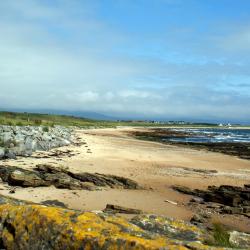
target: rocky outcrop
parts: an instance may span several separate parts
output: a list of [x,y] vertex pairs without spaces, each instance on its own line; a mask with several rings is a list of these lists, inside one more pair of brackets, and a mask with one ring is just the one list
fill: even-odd
[[[191,249],[205,249],[209,250],[218,249],[225,249],[205,245],[206,233],[197,227],[179,220],[170,219],[165,217],[149,215],[138,215],[130,220],[113,215],[104,213],[84,212],[77,211],[54,207],[49,207],[36,204],[25,203],[25,202],[8,198],[0,195],[0,248],[9,250],[10,249],[22,250],[35,249],[44,249],[48,250],[57,249],[121,249],[151,250],[176,249],[184,250]],[[7,203],[2,202],[3,200]]]
[[195,189],[193,190],[187,187],[179,186],[173,186],[173,189],[179,192],[190,195],[196,196],[200,198],[202,202],[209,203],[209,202],[222,204],[218,208],[220,213],[237,214],[241,214],[249,217],[250,209],[250,189],[248,184],[243,187],[234,186],[226,185],[222,185],[218,187],[214,186],[209,186],[207,190],[203,190]]
[[72,131],[71,129],[59,126],[52,127],[34,126],[6,126],[2,125],[0,128],[0,158],[16,158],[16,156],[30,156],[34,151],[39,150],[46,151],[55,148],[68,145],[72,142]]
[[113,175],[107,175],[95,173],[74,173],[64,168],[59,168],[49,165],[45,164],[41,164],[36,166],[35,170],[26,170],[18,167],[8,166],[0,166],[0,178],[5,182],[12,186],[30,187],[49,186],[54,185],[56,188],[78,190],[77,189],[93,190],[97,190],[101,187],[119,188],[130,189],[141,189],[137,182],[127,178]]
[[[187,131],[176,130],[170,129],[151,129],[147,131],[137,131],[133,132],[129,131],[128,133],[137,138],[145,140],[156,141],[163,143],[174,145],[184,146],[189,147],[196,149],[205,149],[213,152],[217,152],[230,155],[237,156],[244,159],[250,159],[250,143],[246,142],[219,142],[215,143],[215,142],[210,143],[210,142],[206,143],[206,142],[201,143],[195,142],[187,142],[175,141],[175,139],[183,139],[193,137],[195,135]],[[195,136],[199,136],[197,133]]]

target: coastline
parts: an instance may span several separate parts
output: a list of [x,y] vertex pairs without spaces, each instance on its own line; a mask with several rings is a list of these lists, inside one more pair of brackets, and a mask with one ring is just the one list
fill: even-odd
[[[102,210],[109,203],[142,210],[147,213],[163,215],[180,219],[189,220],[196,212],[186,205],[191,197],[174,191],[171,187],[173,185],[183,185],[192,188],[206,189],[210,185],[221,185],[226,184],[240,186],[250,182],[250,161],[238,158],[238,157],[173,145],[167,145],[156,142],[138,140],[130,136],[130,133],[139,129],[125,127],[115,129],[99,129],[79,130],[75,131],[76,134],[84,144],[80,146],[76,146],[72,145],[60,148],[59,151],[70,150],[73,152],[73,156],[52,157],[44,158],[49,152],[37,152],[31,157],[24,158],[20,157],[16,160],[8,160],[2,161],[2,165],[13,166],[18,166],[27,169],[32,169],[36,164],[45,163],[51,164],[57,167],[64,166],[75,172],[86,172],[118,175],[133,179],[146,188],[143,190],[133,190],[107,189],[100,191],[75,190],[57,189],[53,187],[23,188],[16,188],[15,193],[11,194],[8,186],[2,182],[0,186],[2,194],[8,195],[17,198],[37,202],[48,200],[58,200],[64,203],[70,208],[87,211],[96,210]],[[215,214],[212,219],[221,220],[228,224],[233,221],[237,222],[238,228],[245,231],[250,228],[250,220],[240,216],[230,215],[221,216]],[[192,169],[215,170],[219,171],[216,175],[206,174],[198,174]],[[165,201],[168,200],[178,203],[176,206]]]

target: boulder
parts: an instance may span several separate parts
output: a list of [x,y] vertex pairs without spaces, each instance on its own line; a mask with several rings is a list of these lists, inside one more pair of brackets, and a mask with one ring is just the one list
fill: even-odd
[[5,148],[1,147],[0,148],[0,159],[4,158],[5,154]]
[[30,187],[46,186],[47,184],[45,181],[40,178],[37,174],[30,172],[32,171],[27,171],[21,170],[23,171],[17,170],[16,170],[9,174],[8,179],[8,183],[11,185],[15,186]]
[[138,215],[130,220],[130,222],[141,228],[154,234],[156,233],[171,238],[178,240],[187,241],[202,241],[204,236],[204,232],[202,230],[190,223],[184,222],[183,221],[170,218],[153,215]]
[[242,249],[242,248],[249,249],[250,249],[250,234],[242,233],[243,232],[232,231],[234,232],[230,232],[229,241],[231,244]]

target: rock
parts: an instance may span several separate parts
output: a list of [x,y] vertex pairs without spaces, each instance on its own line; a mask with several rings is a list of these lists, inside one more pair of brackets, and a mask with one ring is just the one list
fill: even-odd
[[187,187],[179,185],[175,185],[171,187],[176,191],[189,195],[197,196],[199,197],[203,197],[205,192],[206,191],[196,189],[194,190],[191,189]]
[[2,147],[0,147],[0,159],[4,158],[5,154],[5,149]]
[[[36,204],[0,195],[0,249],[8,249],[25,250],[34,249],[44,249],[48,250],[61,249],[73,249],[77,250],[84,249],[118,249],[123,250],[127,249],[134,250],[152,250],[177,249],[188,250],[192,249],[201,250],[225,250],[227,248],[208,246],[203,243],[207,240],[207,232],[202,230],[195,226],[183,221],[152,215],[139,215],[133,218],[129,222],[127,219],[113,215],[99,212],[83,212],[56,207],[51,207],[52,204],[58,204],[63,205],[58,201],[45,201],[50,206]],[[241,240],[239,244],[246,244],[246,235],[239,232]],[[234,235],[233,242],[239,242],[239,237]]]
[[[82,213],[82,212],[55,207],[48,207],[34,204],[24,203],[20,200],[10,199],[4,197],[6,204],[0,205],[0,227],[1,249],[8,249],[26,250],[31,249],[44,249],[48,250],[57,249],[94,249],[123,249],[140,250],[181,249],[185,250],[192,249],[218,249],[216,248],[207,246],[201,243],[205,238],[205,234],[198,228],[188,223],[156,216],[147,216],[140,215],[129,221],[127,219],[108,214],[89,212]],[[144,225],[149,217],[151,226],[148,231],[134,224]]]
[[68,172],[68,174],[74,178],[79,180],[83,182],[91,182],[95,184],[97,186],[107,186],[112,188],[116,188],[135,189],[140,189],[141,187],[134,181],[130,179],[123,177],[112,175],[107,175],[96,173],[74,173]]
[[16,189],[15,188],[11,188],[9,192],[11,194],[15,193],[16,191]]
[[232,231],[234,232],[230,232],[229,242],[235,246],[242,248],[250,249],[250,234],[242,233],[243,232]]
[[176,220],[171,218],[152,215],[138,215],[130,220],[130,222],[136,225],[144,230],[148,231],[152,233],[156,233],[173,239],[187,241],[198,241],[202,240],[203,235],[203,231],[190,223],[187,223],[180,220]]
[[193,197],[190,201],[190,202],[203,203],[204,201],[204,199],[199,197]]
[[29,126],[15,127],[17,126],[0,126],[0,137],[1,145],[8,149],[8,153],[5,154],[5,157],[15,159],[14,155],[17,156],[30,156],[34,151],[39,150],[43,150],[47,151],[53,148],[69,145],[72,141],[73,137],[72,136],[72,130],[68,128],[57,126],[49,129],[49,132],[44,131],[44,127],[38,126],[37,127]]
[[142,214],[142,211],[138,209],[136,209],[128,208],[116,205],[111,204],[107,204],[105,210],[104,208],[103,212],[111,213],[115,213],[132,214]]
[[[221,212],[224,213],[234,214],[243,213],[248,213],[250,206],[250,190],[246,184],[244,187],[231,186],[229,185],[222,185],[218,187],[214,186],[209,186],[207,190],[197,190],[199,189],[192,190],[186,187],[178,186],[174,186],[173,189],[182,193],[195,196],[202,198],[205,202],[210,203],[212,202],[222,204]],[[210,204],[209,205],[210,208],[215,207]],[[219,208],[218,204],[216,208]]]
[[30,187],[46,186],[46,182],[40,178],[37,174],[30,172],[32,171],[28,171],[22,170],[23,171],[17,170],[16,170],[9,174],[8,179],[8,184],[15,186]]
[[47,206],[52,206],[56,207],[67,208],[67,204],[66,206],[64,203],[57,200],[46,200],[40,203]]
[[65,189],[78,190],[84,189],[85,190],[100,190],[99,186],[107,186],[111,188],[138,189],[139,185],[135,181],[122,177],[110,175],[106,175],[86,173],[71,173],[68,169],[62,168],[57,168],[50,165],[42,164],[37,166],[33,171],[23,169],[18,167],[0,166],[0,176],[2,180],[10,185],[14,186],[29,187],[48,186],[53,185],[57,188]]
[[202,224],[207,222],[206,218],[203,218],[205,217],[199,214],[195,214],[191,219],[190,222],[195,225]]
[[13,151],[9,151],[9,150],[5,153],[5,157],[11,159],[16,159],[16,155]]

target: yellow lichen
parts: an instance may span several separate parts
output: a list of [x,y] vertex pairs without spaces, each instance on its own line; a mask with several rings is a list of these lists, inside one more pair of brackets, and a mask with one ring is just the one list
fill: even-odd
[[[8,249],[30,249],[31,244],[50,244],[51,249],[78,249],[83,248],[87,250],[104,248],[110,250],[135,249],[133,250],[156,249],[183,250],[188,249],[183,242],[155,234],[151,234],[132,224],[125,219],[120,217],[109,215],[100,215],[90,212],[80,213],[75,211],[58,208],[31,204],[27,205],[14,205],[6,204],[0,206],[0,223],[7,221],[15,231],[14,235],[5,228],[0,231],[4,246]],[[174,227],[183,230],[197,230],[196,228],[179,221],[174,221],[168,222]],[[193,243],[194,248],[199,245],[201,249],[210,249],[200,243]],[[163,223],[167,221],[157,216],[158,223]]]

